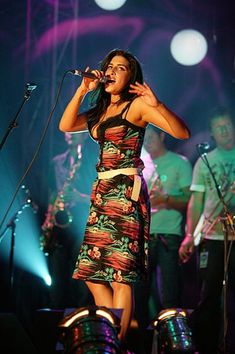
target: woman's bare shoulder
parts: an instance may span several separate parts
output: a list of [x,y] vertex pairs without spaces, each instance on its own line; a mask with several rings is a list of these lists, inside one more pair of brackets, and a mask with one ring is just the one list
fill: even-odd
[[134,124],[139,125],[137,126],[145,127],[147,123],[142,120],[141,105],[142,104],[141,99],[140,97],[136,97],[131,103],[129,110],[127,114],[127,120],[128,120]]

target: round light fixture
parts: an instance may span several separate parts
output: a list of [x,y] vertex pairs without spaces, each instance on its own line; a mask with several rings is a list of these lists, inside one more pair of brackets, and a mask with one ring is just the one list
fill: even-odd
[[100,7],[105,10],[115,10],[123,6],[126,1],[126,0],[95,0],[95,3]]
[[174,35],[171,41],[170,47],[171,53],[175,60],[179,63],[183,65],[189,66],[197,64],[203,60],[206,55],[208,47],[207,42],[204,36],[199,32],[195,30],[191,29],[186,29],[178,32]]
[[117,337],[120,330],[120,320],[111,310],[105,307],[89,306],[91,307],[84,307],[77,309],[61,320],[58,325],[60,343],[64,346],[65,351],[64,352],[68,354],[103,353],[108,353],[117,354],[121,353],[121,344]]

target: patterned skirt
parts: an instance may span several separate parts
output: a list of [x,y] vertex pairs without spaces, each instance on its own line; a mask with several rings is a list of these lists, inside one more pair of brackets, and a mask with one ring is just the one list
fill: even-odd
[[143,179],[139,198],[137,202],[131,200],[132,189],[134,180],[134,176],[119,175],[109,179],[96,180],[93,185],[91,197],[90,208],[84,239],[81,246],[73,276],[73,278],[98,282],[113,282],[132,283],[145,278],[147,273],[147,263],[149,232],[150,214],[150,204],[146,185]]

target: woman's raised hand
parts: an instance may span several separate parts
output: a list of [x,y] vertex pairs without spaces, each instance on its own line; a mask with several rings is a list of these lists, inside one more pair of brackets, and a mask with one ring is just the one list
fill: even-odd
[[[88,91],[92,91],[96,88],[99,83],[99,81],[102,77],[105,74],[101,71],[97,70],[92,70],[91,73],[95,75],[97,79],[89,78],[85,77],[84,76],[80,86],[80,87],[85,89],[88,93]],[[89,71],[89,67],[88,66],[85,70],[85,72],[87,72]]]
[[148,83],[141,84],[137,82],[134,84],[130,84],[130,87],[129,92],[137,95],[147,104],[154,107],[157,107],[160,103],[156,96],[151,89],[147,84]]

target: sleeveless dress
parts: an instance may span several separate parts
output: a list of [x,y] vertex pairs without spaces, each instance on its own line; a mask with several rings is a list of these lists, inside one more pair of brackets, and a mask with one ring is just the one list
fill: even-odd
[[[147,188],[144,178],[141,173],[141,187],[138,200],[134,202],[131,198],[134,181],[134,175],[121,174],[109,179],[95,179],[92,189],[90,207],[84,238],[72,278],[100,282],[113,282],[132,283],[145,278],[147,273],[147,254],[148,250],[150,206]],[[100,123],[97,129],[97,141],[100,146],[99,162],[96,167],[98,172],[101,172],[123,168],[137,168],[141,170],[144,168],[140,155],[144,137],[145,129],[137,126],[125,119],[131,103],[130,101],[121,113]],[[89,131],[92,137],[92,124],[89,124]]]

